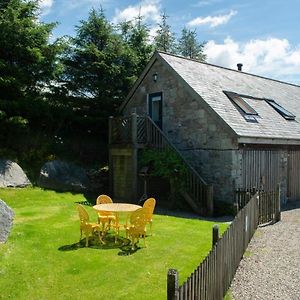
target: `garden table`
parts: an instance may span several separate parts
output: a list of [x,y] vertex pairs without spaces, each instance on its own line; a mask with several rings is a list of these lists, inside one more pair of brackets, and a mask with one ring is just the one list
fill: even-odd
[[94,209],[98,212],[111,212],[115,214],[116,216],[116,223],[117,227],[121,227],[119,221],[120,214],[126,214],[126,220],[125,227],[126,227],[128,222],[128,218],[131,214],[132,212],[138,210],[136,209],[142,208],[142,206],[134,204],[126,203],[106,203],[104,204],[98,204],[93,206]]
[[142,206],[134,204],[124,203],[104,203],[106,204],[102,204],[94,205],[93,207],[96,211],[103,212],[123,213],[130,213],[142,207]]

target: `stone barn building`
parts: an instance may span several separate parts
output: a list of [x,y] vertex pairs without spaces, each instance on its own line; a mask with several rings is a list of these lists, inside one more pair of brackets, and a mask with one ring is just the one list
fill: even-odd
[[[127,97],[120,109],[122,118],[110,118],[110,154],[111,186],[114,196],[119,199],[130,200],[138,199],[138,152],[150,144],[158,145],[167,142],[170,147],[180,155],[193,174],[190,184],[190,191],[185,198],[195,208],[202,199],[194,199],[203,197],[210,202],[208,194],[216,201],[233,202],[236,188],[262,188],[266,190],[274,190],[279,183],[281,186],[281,202],[300,200],[300,86],[246,73],[241,70],[234,70],[173,55],[157,52],[152,58]],[[204,191],[200,184],[205,186]],[[194,183],[198,180],[199,184]]]

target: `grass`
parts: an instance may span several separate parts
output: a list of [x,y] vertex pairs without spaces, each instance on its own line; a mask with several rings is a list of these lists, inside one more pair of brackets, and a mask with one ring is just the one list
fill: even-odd
[[[84,248],[84,241],[78,242],[79,236],[79,222],[75,204],[86,200],[81,194],[60,193],[34,188],[24,189],[0,189],[0,198],[6,202],[15,211],[15,217],[13,229],[7,243],[0,245],[0,299],[86,299],[166,299],[166,276],[169,268],[174,268],[178,270],[180,283],[188,277],[208,253],[211,247],[211,233],[214,222],[161,215],[154,215],[153,228],[155,234],[146,238],[147,248],[144,249],[142,239],[136,252],[130,252],[130,246],[109,242],[103,246],[93,240],[88,248]],[[92,220],[96,221],[96,214],[90,206],[86,206]],[[220,224],[221,231],[226,230],[227,224]]]

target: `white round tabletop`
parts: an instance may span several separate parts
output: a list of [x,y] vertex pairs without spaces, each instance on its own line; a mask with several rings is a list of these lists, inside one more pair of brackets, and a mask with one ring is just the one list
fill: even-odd
[[124,203],[105,203],[107,204],[102,204],[94,205],[93,208],[98,211],[115,212],[132,212],[140,208],[142,208],[142,206],[134,204]]

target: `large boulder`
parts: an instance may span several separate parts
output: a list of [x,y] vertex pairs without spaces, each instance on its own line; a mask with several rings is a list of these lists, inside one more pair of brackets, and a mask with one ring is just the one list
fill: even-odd
[[82,192],[86,191],[88,189],[89,181],[86,172],[86,170],[72,163],[67,162],[58,160],[54,160],[48,162],[44,164],[40,171],[38,183],[40,187],[51,189],[59,191]]
[[0,187],[23,187],[27,186],[31,184],[28,178],[20,166],[16,163],[9,160],[0,160]]
[[0,243],[5,243],[7,240],[11,230],[13,223],[14,213],[12,209],[2,200],[0,198]]

